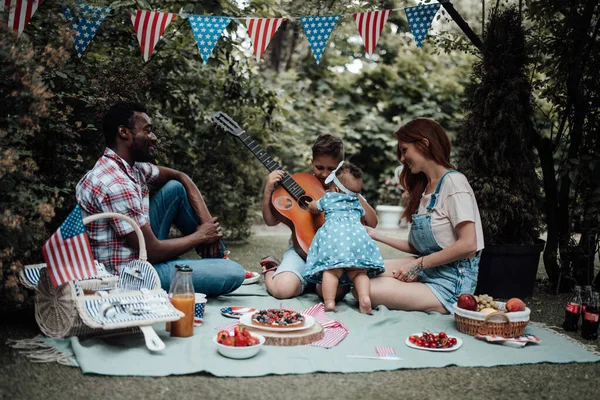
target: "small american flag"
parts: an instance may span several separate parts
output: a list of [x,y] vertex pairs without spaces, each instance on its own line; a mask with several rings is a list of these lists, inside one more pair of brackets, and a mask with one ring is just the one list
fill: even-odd
[[376,347],[376,351],[378,355],[379,358],[394,359],[399,359],[394,349],[395,348],[387,347]]
[[382,10],[380,11],[372,11],[352,14],[357,25],[358,31],[362,38],[367,52],[371,56],[375,50],[379,37],[392,10]]
[[155,47],[167,27],[178,15],[174,13],[168,13],[140,10],[136,10],[136,15],[131,14],[131,18],[143,55],[145,61],[147,62]]
[[59,286],[69,281],[83,279],[99,275],[95,263],[85,227],[83,223],[80,206],[76,206],[56,232],[50,238],[42,248],[43,253],[48,269],[51,280],[55,286]]
[[19,37],[33,15],[37,10],[39,6],[44,0],[0,0],[0,11],[6,11],[8,17],[7,26],[12,29],[18,32]]
[[286,18],[246,18],[247,30],[253,42],[253,51],[256,57],[257,61],[259,61],[264,53],[270,41]]

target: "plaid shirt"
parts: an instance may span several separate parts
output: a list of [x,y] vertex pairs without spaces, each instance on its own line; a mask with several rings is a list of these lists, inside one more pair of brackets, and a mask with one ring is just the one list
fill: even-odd
[[[76,189],[76,198],[82,209],[83,216],[100,213],[119,213],[132,218],[141,227],[149,223],[149,189],[147,184],[153,182],[158,177],[159,171],[157,166],[149,163],[135,163],[133,168],[110,148],[106,148],[103,155],[94,166],[78,183]],[[100,262],[104,263],[108,270],[115,274],[129,262],[139,258],[139,251],[129,248],[124,237],[135,230],[126,221],[115,219],[102,219],[86,225],[95,259]]]

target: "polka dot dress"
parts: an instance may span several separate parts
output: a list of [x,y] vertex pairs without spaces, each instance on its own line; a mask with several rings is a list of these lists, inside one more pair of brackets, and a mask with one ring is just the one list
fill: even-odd
[[[312,242],[307,258],[306,267],[303,277],[310,282],[321,283],[323,270],[339,268],[365,268],[369,277],[374,277],[384,272],[384,263],[377,245],[368,235],[360,220],[364,213],[358,197],[336,192],[327,192],[317,203],[318,207],[325,212],[325,223],[318,231]],[[347,285],[352,283],[344,273],[340,281],[340,285]]]

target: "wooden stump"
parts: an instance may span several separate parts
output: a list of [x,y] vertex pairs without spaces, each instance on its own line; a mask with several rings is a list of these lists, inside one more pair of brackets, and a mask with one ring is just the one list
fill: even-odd
[[301,330],[288,332],[272,331],[263,330],[253,326],[247,326],[241,323],[239,325],[246,328],[252,333],[258,334],[265,337],[265,345],[276,346],[290,346],[305,345],[323,339],[324,335],[324,329],[321,324],[315,322],[314,325],[309,328]]

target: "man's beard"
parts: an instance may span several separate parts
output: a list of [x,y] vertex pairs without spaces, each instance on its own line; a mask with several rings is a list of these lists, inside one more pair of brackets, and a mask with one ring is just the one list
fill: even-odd
[[149,145],[146,147],[142,144],[136,141],[134,136],[133,140],[132,151],[133,157],[135,162],[147,162],[154,163],[154,156],[150,152]]

